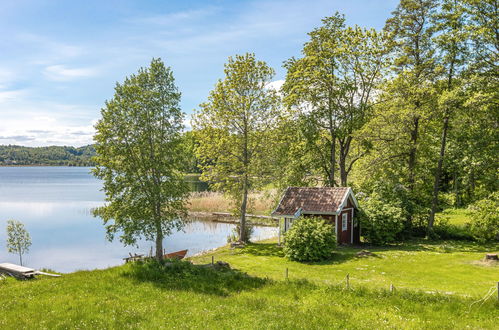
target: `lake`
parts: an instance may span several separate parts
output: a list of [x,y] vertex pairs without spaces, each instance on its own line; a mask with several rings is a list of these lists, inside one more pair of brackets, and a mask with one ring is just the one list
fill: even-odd
[[[104,194],[101,190],[101,181],[91,176],[89,167],[0,167],[0,262],[19,263],[18,255],[7,253],[6,244],[6,223],[8,219],[15,219],[24,223],[31,236],[32,245],[28,254],[23,257],[24,264],[28,267],[39,269],[48,268],[61,272],[71,272],[76,270],[104,268],[121,264],[129,252],[147,254],[154,243],[142,240],[137,247],[126,247],[118,240],[109,243],[105,238],[105,230],[101,219],[92,217],[91,209],[103,205]],[[191,221],[182,231],[176,232],[165,239],[164,246],[167,252],[189,249],[188,256],[224,245],[228,236],[236,225],[224,223],[203,221]],[[277,234],[276,228],[268,227],[255,227],[252,239],[257,240],[273,237]]]

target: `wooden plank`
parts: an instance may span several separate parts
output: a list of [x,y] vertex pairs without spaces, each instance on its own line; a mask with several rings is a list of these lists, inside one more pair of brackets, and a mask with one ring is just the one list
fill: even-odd
[[0,273],[4,273],[10,276],[12,276],[18,278],[33,278],[36,273],[37,272],[33,269],[13,264],[7,263],[1,263],[0,266]]
[[0,266],[0,270],[4,270],[6,271],[24,274],[25,273],[31,273],[35,272],[35,270],[30,268],[25,267],[9,263],[1,263]]
[[[260,215],[246,214],[246,217],[254,218],[267,219],[278,220],[278,218],[276,217],[268,216],[264,215]],[[212,215],[217,216],[229,217],[233,217],[233,214],[224,212],[212,212]]]

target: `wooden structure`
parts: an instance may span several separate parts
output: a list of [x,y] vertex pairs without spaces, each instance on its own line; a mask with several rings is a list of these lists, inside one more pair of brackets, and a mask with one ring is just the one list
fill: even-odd
[[[176,259],[180,260],[184,258],[189,250],[185,249],[187,250],[182,250],[170,253],[165,254],[162,256],[166,259]],[[153,258],[151,252],[149,257],[146,257],[142,254],[137,254],[131,255],[133,254],[129,253],[129,257],[123,258],[124,259],[126,263],[136,261],[144,260],[148,258]]]
[[180,260],[184,258],[188,251],[187,248],[186,250],[182,250],[166,254],[164,254],[164,258],[167,259],[176,259]]
[[61,275],[52,274],[39,271],[29,268],[9,263],[0,263],[0,274],[4,274],[21,279],[25,279],[34,278],[35,275],[44,275],[56,277],[58,277]]
[[[350,187],[288,187],[283,196],[278,206],[272,214],[273,217],[278,217],[283,219],[283,229],[285,233],[292,225],[294,220],[301,216],[306,217],[315,216],[323,218],[335,226],[336,237],[338,244],[356,244],[360,243],[360,224],[356,216],[356,212],[359,208],[358,203]],[[279,228],[281,231],[281,221]]]

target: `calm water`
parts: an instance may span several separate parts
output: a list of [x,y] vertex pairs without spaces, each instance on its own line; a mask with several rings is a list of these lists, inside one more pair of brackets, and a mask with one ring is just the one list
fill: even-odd
[[[8,253],[5,246],[6,234],[5,229],[7,219],[15,219],[24,223],[31,236],[32,244],[30,251],[23,259],[26,266],[34,268],[50,268],[63,273],[83,269],[105,268],[123,263],[122,258],[130,253],[148,253],[153,242],[139,242],[139,247],[124,247],[119,241],[109,242],[105,240],[105,230],[100,219],[92,217],[90,209],[102,205],[105,196],[100,190],[102,184],[89,173],[90,168],[74,167],[0,167],[0,262],[9,262],[18,263],[18,256]],[[177,232],[165,239],[164,246],[168,252],[189,248],[189,255],[197,253],[224,245],[227,237],[234,228],[233,224],[195,221],[188,224],[183,231]],[[253,239],[265,239],[276,235],[276,228],[256,227]]]

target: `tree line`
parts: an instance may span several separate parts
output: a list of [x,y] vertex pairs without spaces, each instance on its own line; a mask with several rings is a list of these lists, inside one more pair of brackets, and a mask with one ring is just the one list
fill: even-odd
[[287,72],[282,88],[274,89],[275,70],[251,53],[230,57],[225,65],[224,74],[193,116],[191,132],[182,133],[182,113],[179,107],[180,93],[174,84],[172,72],[160,59],[153,59],[150,68],[143,69],[116,86],[115,97],[102,109],[102,118],[96,126],[97,176],[104,179],[109,204],[97,212],[106,222],[114,220],[107,228],[111,236],[119,230],[125,231],[122,240],[132,244],[136,236],[144,233],[157,241],[157,258],[161,257],[160,240],[179,224],[176,220],[184,210],[185,191],[178,173],[188,168],[201,171],[202,179],[211,183],[212,187],[234,197],[240,218],[239,239],[247,240],[246,217],[249,191],[271,186],[280,189],[290,186],[351,186],[362,196],[375,196],[380,201],[369,204],[395,206],[397,217],[404,218],[403,231],[408,234],[423,230],[428,237],[433,235],[435,212],[448,206],[461,207],[488,196],[497,190],[499,97],[498,78],[498,2],[493,0],[401,0],[381,31],[346,25],[344,16],[338,13],[323,19],[321,25],[309,33],[300,57],[288,59],[283,65]]
[[36,165],[59,166],[93,166],[94,164],[92,157],[95,156],[95,148],[91,145],[75,148],[76,147],[60,146],[38,147],[29,147],[13,145],[0,145],[0,165]]

